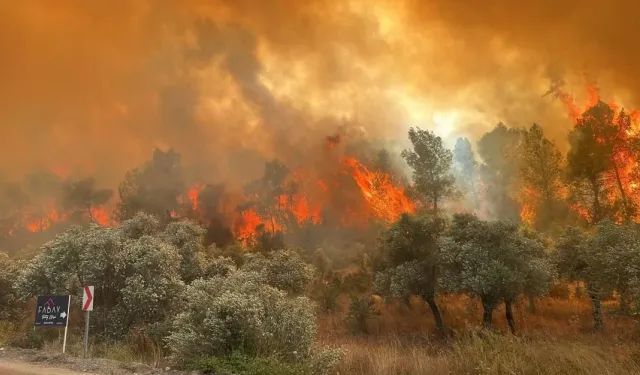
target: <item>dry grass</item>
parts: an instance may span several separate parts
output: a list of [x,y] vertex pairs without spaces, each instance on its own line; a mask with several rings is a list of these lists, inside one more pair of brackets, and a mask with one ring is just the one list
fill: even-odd
[[400,340],[388,340],[384,342],[367,341],[362,339],[344,341],[340,344],[345,350],[345,356],[338,370],[340,374],[361,375],[484,374],[587,374],[640,374],[640,349],[637,344],[628,344],[623,347],[600,342],[593,337],[586,337],[579,342],[537,338],[527,338],[490,334],[474,335],[447,344],[437,343],[419,345],[404,343]]
[[[424,302],[414,298],[411,308],[395,303],[385,304],[381,301],[375,302],[380,314],[369,321],[371,335],[356,337],[349,335],[346,322],[348,297],[340,296],[338,312],[319,316],[319,344],[345,348],[345,355],[337,370],[341,375],[502,374],[530,374],[534,375],[561,374],[571,375],[576,374],[640,374],[640,326],[634,318],[616,313],[614,303],[605,304],[605,324],[602,332],[592,333],[591,307],[586,299],[573,297],[566,299],[542,298],[537,301],[537,313],[530,314],[527,300],[520,300],[515,307],[517,336],[507,334],[503,307],[495,311],[493,321],[498,333],[487,333],[479,330],[482,311],[479,302],[464,296],[441,296],[438,301],[445,323],[450,329],[447,340],[439,340],[433,333],[435,328],[431,312]],[[162,350],[142,332],[132,332],[122,344],[91,343],[91,356],[118,360],[125,362],[143,362],[153,365],[163,365]],[[32,329],[30,317],[20,324],[0,323],[0,346],[27,329]],[[82,326],[71,328],[67,349],[70,355],[82,355]],[[59,353],[62,344],[61,335],[50,336],[44,349]]]
[[[593,324],[591,307],[588,300],[581,298],[557,299],[548,297],[536,299],[536,314],[529,313],[528,301],[524,299],[518,301],[514,306],[517,333],[529,334],[547,333],[555,337],[562,337],[590,332]],[[411,301],[411,308],[396,302],[386,304],[378,300],[376,307],[381,315],[369,321],[369,331],[375,336],[384,336],[427,335],[434,332],[435,326],[430,309],[422,300],[415,298]],[[439,296],[438,302],[445,325],[452,331],[454,335],[477,329],[481,322],[482,308],[479,300],[457,295],[455,296]],[[341,296],[338,303],[338,312],[319,316],[320,337],[332,340],[347,334],[345,322],[348,305],[348,298]],[[638,322],[637,318],[617,313],[616,302],[604,303],[604,331],[612,335],[628,335],[637,331]],[[507,327],[504,306],[500,305],[494,312],[493,325],[497,330],[507,332]]]
[[450,329],[450,337],[445,341],[437,340],[433,333],[435,329],[430,309],[416,298],[410,308],[397,304],[376,304],[381,314],[370,321],[371,335],[364,337],[349,336],[345,324],[347,302],[342,298],[339,312],[320,317],[320,336],[323,344],[343,347],[347,351],[339,369],[340,374],[369,375],[480,374],[640,374],[640,332],[638,322],[630,317],[616,314],[613,302],[605,305],[605,324],[603,332],[592,333],[591,309],[588,300],[573,297],[568,299],[542,298],[538,300],[535,315],[529,312],[528,300],[521,300],[515,307],[515,315],[518,332],[516,336],[508,335],[503,307],[495,311],[493,321],[498,333],[490,334],[479,330],[482,311],[479,302],[463,296],[441,296],[439,302],[445,323]]

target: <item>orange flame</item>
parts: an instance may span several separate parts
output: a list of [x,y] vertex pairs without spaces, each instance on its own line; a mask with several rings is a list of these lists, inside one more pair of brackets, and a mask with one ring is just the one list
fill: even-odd
[[372,172],[356,159],[351,157],[346,157],[343,163],[351,169],[354,178],[358,185],[366,201],[368,202],[376,217],[387,222],[393,222],[403,213],[411,213],[415,212],[415,205],[406,196],[403,189],[393,185],[388,174],[381,172]]
[[[640,204],[640,195],[638,189],[637,172],[638,162],[634,156],[630,154],[630,150],[623,148],[615,149],[612,159],[615,165],[614,170],[608,171],[605,175],[605,182],[608,204],[612,204],[623,200],[623,194],[629,203]],[[569,94],[561,92],[556,95],[565,103],[574,122],[576,124],[584,112],[597,104],[600,99],[599,92],[596,86],[592,85],[587,85],[588,97],[588,102],[584,109],[580,109],[575,105],[575,101]],[[618,129],[618,134],[614,136],[622,141],[622,143],[629,142],[636,134],[640,125],[640,111],[633,110],[626,112],[631,121],[631,125],[630,129]],[[572,204],[569,208],[589,222],[592,220],[589,210],[579,204]],[[620,107],[615,101],[611,101],[607,104],[613,110],[614,114],[613,124],[617,124],[620,119],[621,112]],[[618,213],[615,219],[620,222],[625,219]],[[597,138],[598,143],[606,143],[607,139]],[[640,219],[636,213],[635,221]]]
[[194,210],[198,210],[198,197],[200,193],[204,188],[204,185],[199,184],[195,184],[197,185],[191,187],[187,192],[187,196],[191,204],[191,208]]

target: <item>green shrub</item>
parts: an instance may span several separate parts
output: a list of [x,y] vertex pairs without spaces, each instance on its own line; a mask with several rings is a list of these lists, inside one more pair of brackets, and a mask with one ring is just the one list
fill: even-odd
[[378,310],[375,309],[373,300],[367,296],[363,297],[355,296],[351,296],[351,300],[348,313],[348,324],[351,332],[355,334],[369,334],[368,321],[375,316],[380,314]]
[[189,362],[185,367],[186,370],[195,371],[199,371],[205,374],[226,375],[306,375],[310,372],[301,365],[283,362],[273,357],[250,357],[240,354],[234,354],[228,357],[210,358],[204,358]]
[[10,259],[5,253],[0,252],[0,320],[16,320],[22,315],[22,304],[18,297],[14,284],[19,274],[19,264]]
[[45,340],[41,332],[37,330],[33,330],[29,329],[23,334],[13,339],[9,344],[9,346],[18,348],[27,349],[42,349],[45,343]]
[[342,281],[338,278],[334,278],[332,282],[328,284],[321,283],[320,286],[319,299],[321,307],[326,311],[330,312],[334,312],[337,307],[337,299],[340,294],[342,286]]
[[225,356],[237,351],[252,355],[277,356],[291,360],[303,360],[309,356],[315,339],[316,324],[313,314],[313,304],[305,297],[288,297],[286,293],[264,284],[264,277],[258,273],[238,271],[232,273],[227,277],[217,277],[207,280],[197,280],[186,289],[182,297],[184,302],[184,311],[177,316],[172,332],[168,339],[169,347],[178,359],[187,359],[195,357]]
[[252,271],[257,272],[264,276],[266,283],[271,286],[289,293],[299,294],[303,292],[306,288],[313,280],[315,276],[315,271],[314,267],[306,263],[303,257],[291,250],[280,250],[264,255],[259,253],[255,254],[246,254],[245,261],[241,269],[245,271]]

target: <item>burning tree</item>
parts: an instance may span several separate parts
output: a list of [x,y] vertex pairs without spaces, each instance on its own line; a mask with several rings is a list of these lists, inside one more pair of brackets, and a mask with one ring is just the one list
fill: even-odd
[[81,217],[86,215],[90,221],[102,225],[107,225],[109,222],[109,216],[103,208],[103,205],[109,201],[113,195],[112,189],[100,189],[96,188],[96,180],[90,177],[76,181],[68,181],[63,185],[62,192],[62,204],[65,209],[70,210],[77,216]]
[[575,208],[580,212],[584,212],[587,220],[592,225],[608,217],[621,221],[631,221],[636,215],[637,203],[632,194],[636,184],[632,177],[637,173],[637,161],[633,158],[638,155],[634,147],[634,134],[629,116],[623,110],[617,113],[608,105],[601,101],[585,111],[578,119],[575,127],[570,134],[571,149],[568,154],[569,179],[571,183],[572,198],[575,202]]
[[179,198],[186,189],[180,155],[172,150],[164,151],[156,149],[153,154],[152,160],[141,167],[128,171],[123,182],[119,186],[119,200],[116,211],[116,217],[120,221],[132,218],[139,212],[149,213],[166,222],[170,220],[171,214],[180,208]]
[[529,129],[522,132],[522,149],[520,163],[520,174],[524,187],[523,207],[521,213],[521,219],[525,222],[531,224],[538,230],[547,230],[553,222],[559,218],[563,200],[562,192],[563,188],[561,179],[562,175],[562,155],[553,142],[547,139],[539,125],[535,124]]

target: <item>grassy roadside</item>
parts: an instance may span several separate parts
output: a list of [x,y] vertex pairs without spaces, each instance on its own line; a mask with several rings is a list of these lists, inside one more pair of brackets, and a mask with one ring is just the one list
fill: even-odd
[[[590,306],[584,298],[543,298],[538,300],[536,313],[531,313],[525,301],[520,301],[516,308],[517,336],[507,334],[502,310],[495,311],[494,320],[497,333],[484,332],[477,328],[480,319],[478,307],[473,300],[458,296],[450,297],[442,296],[440,300],[445,321],[451,329],[448,339],[440,340],[433,336],[433,320],[427,307],[415,299],[410,308],[394,304],[377,303],[376,307],[380,314],[369,320],[370,334],[357,336],[350,334],[346,325],[348,303],[345,299],[339,300],[337,312],[329,314],[320,314],[318,319],[320,344],[344,348],[344,355],[337,369],[338,374],[360,375],[519,374],[545,375],[550,374],[595,374],[640,374],[640,325],[633,317],[617,314],[615,303],[608,304],[604,330],[600,332],[591,332]],[[117,343],[91,343],[91,357],[127,363],[145,363],[151,368],[163,368],[170,365],[161,346],[150,341],[141,334],[132,334],[125,341]],[[30,318],[20,324],[0,322],[0,347],[5,347],[18,337],[32,329]],[[55,330],[44,330],[40,349],[45,353],[61,353],[62,338]],[[70,356],[80,357],[82,353],[82,334],[80,326],[70,329],[67,351]]]

